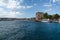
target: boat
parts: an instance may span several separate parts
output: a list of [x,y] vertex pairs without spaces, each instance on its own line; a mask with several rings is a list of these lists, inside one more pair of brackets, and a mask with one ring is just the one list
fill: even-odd
[[55,23],[59,23],[59,21],[52,21]]
[[59,22],[60,24],[60,20],[59,18]]
[[40,22],[50,22],[50,20],[48,19],[44,19]]

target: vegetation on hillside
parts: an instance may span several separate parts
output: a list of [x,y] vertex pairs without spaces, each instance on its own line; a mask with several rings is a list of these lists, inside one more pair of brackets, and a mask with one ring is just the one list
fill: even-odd
[[59,19],[60,17],[60,15],[58,14],[49,15],[48,13],[44,13],[44,16],[47,20],[47,18],[50,19]]
[[46,14],[45,12],[43,17],[46,19],[56,19],[56,20],[60,18],[60,15],[56,13],[57,14],[49,15],[46,11]]

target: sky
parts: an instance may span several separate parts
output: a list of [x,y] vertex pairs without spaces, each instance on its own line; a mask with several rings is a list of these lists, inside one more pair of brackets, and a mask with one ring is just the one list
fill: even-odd
[[35,17],[37,11],[38,12],[48,12],[48,14],[53,14],[57,13],[60,14],[60,0],[0,0],[0,17],[3,18],[28,18]]

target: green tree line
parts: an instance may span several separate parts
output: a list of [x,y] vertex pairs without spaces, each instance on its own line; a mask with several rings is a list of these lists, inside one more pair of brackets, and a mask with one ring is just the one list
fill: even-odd
[[42,18],[49,19],[59,19],[60,17],[60,15],[56,13],[57,14],[50,15],[46,12],[45,14],[44,12],[44,17]]

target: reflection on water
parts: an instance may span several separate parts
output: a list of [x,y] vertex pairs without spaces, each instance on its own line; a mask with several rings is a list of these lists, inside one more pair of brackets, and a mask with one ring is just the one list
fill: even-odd
[[58,23],[44,23],[40,22],[26,21],[0,21],[0,40],[60,40],[60,24]]

